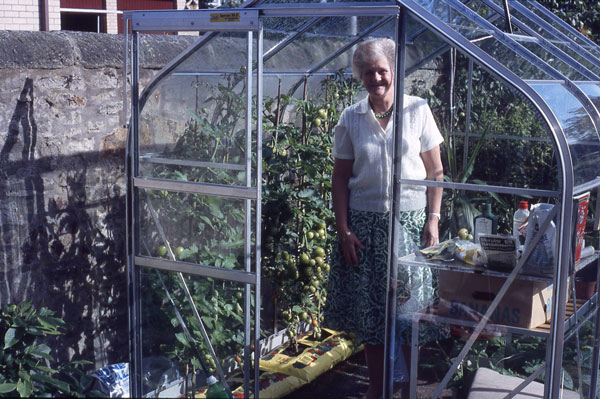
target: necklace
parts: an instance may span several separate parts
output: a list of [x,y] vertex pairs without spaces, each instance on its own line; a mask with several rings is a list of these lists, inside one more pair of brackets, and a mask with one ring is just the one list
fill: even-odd
[[374,111],[373,112],[375,117],[379,119],[382,119],[388,117],[391,113],[393,109],[393,103],[392,106],[385,112],[381,114],[379,114]]

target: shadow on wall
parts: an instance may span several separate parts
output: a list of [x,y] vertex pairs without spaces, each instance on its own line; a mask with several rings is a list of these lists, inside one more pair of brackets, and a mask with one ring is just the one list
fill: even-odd
[[83,359],[93,361],[96,367],[127,360],[127,306],[125,262],[125,198],[115,176],[124,176],[124,155],[122,151],[107,153],[91,153],[35,159],[38,131],[34,110],[34,80],[27,78],[10,121],[5,143],[0,152],[0,277],[0,304],[15,303],[28,300],[39,306],[45,306],[55,311],[70,324],[70,329],[57,343],[48,338],[56,360]]

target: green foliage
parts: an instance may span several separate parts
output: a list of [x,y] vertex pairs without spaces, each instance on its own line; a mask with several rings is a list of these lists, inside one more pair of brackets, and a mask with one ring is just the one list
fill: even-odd
[[[92,380],[82,371],[80,366],[91,364],[90,362],[76,361],[56,366],[49,345],[37,342],[45,336],[60,336],[68,326],[63,320],[54,316],[54,312],[44,307],[37,309],[33,307],[31,303],[26,301],[21,303],[2,306],[0,318],[0,335],[3,339],[0,349],[0,397],[53,397],[58,396],[83,397],[85,388]],[[96,392],[97,396],[103,394]]]
[[600,3],[596,1],[572,0],[539,0],[539,3],[546,7],[560,18],[568,23],[583,34],[598,43],[600,36]]
[[[330,154],[333,138],[332,128],[336,125],[343,108],[350,103],[359,85],[351,79],[346,79],[341,72],[332,78],[322,81],[322,93],[308,94],[305,100],[284,96],[280,99],[269,99],[265,101],[264,130],[269,139],[264,145],[263,174],[263,274],[271,283],[275,291],[275,301],[282,312],[282,317],[287,326],[288,335],[292,340],[297,337],[299,323],[303,321],[313,323],[315,336],[320,336],[321,313],[326,297],[326,281],[330,267],[328,262],[333,250],[333,242],[329,237],[334,231],[334,215],[329,205],[331,200],[331,176],[333,169],[333,159]],[[293,110],[293,116],[283,123],[275,117],[280,114],[277,103],[281,109]]]
[[[322,93],[312,93],[303,99],[286,96],[265,99],[262,189],[262,275],[274,290],[274,297],[291,338],[295,339],[300,321],[311,323],[316,336],[320,335],[321,312],[326,296],[326,281],[333,244],[329,238],[333,224],[333,214],[330,208],[333,160],[330,154],[333,136],[331,131],[344,107],[351,101],[359,86],[341,74],[322,82]],[[149,352],[158,351],[193,367],[214,370],[218,360],[248,352],[243,343],[243,308],[245,293],[242,285],[205,278],[183,277],[219,359],[212,358],[179,278],[175,273],[156,272],[145,274],[143,285],[152,288],[144,290],[144,319],[173,327],[169,335],[152,327],[144,335]],[[145,191],[142,225],[146,254],[228,269],[244,270],[246,266],[244,232],[246,224],[244,200],[163,191]],[[224,84],[206,88],[212,93],[200,109],[196,109],[175,145],[166,149],[159,158],[190,161],[189,166],[155,163],[145,166],[147,175],[162,179],[242,186],[246,184],[245,162],[250,162],[254,171],[256,167],[256,155],[246,153],[245,130],[246,96],[242,71],[227,76]],[[182,321],[191,334],[184,333]]]
[[[191,363],[193,368],[214,372],[217,362],[225,356],[243,352],[243,285],[206,278],[201,280],[174,273],[157,272],[144,275],[144,282],[150,289],[144,290],[143,309],[146,319],[152,321],[145,335],[147,349],[165,354],[185,364]],[[145,192],[144,202],[146,209],[144,223],[146,254],[227,269],[245,270],[244,244],[245,213],[243,200],[162,190]],[[193,113],[183,133],[173,147],[165,150],[161,157],[193,162],[191,166],[154,164],[147,170],[151,176],[164,179],[244,187],[247,177],[243,165],[246,160],[245,116],[246,102],[243,70],[228,76],[224,84],[206,88],[212,92],[206,103],[211,109],[202,108]],[[197,309],[218,358],[212,357],[184,288],[184,282],[189,288],[192,302]],[[172,327],[169,334],[156,330],[156,323]],[[183,334],[183,322],[191,335]],[[252,156],[250,160],[255,165],[256,161]]]

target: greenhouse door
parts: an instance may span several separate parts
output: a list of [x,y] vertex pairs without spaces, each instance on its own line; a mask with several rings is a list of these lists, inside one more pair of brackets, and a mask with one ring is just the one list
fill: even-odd
[[[259,358],[260,303],[260,238],[261,178],[262,31],[257,11],[253,10],[205,11],[143,11],[124,14],[132,34],[126,39],[131,47],[132,114],[128,147],[128,261],[130,300],[130,376],[132,397],[176,397],[201,394],[207,389],[207,381],[215,377],[231,397],[232,393],[258,397],[258,364],[252,360]],[[200,31],[200,39],[147,82],[140,75],[144,50],[142,32],[173,32]]]

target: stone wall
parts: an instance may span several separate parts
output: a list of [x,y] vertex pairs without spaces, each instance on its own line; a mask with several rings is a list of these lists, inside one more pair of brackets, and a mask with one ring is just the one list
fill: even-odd
[[[115,35],[88,33],[12,32],[0,31],[0,162],[2,166],[0,176],[0,304],[14,303],[26,300],[51,308],[71,324],[70,332],[53,347],[61,350],[54,355],[61,359],[69,358],[95,361],[97,367],[128,359],[125,245],[125,189],[126,177],[124,168],[126,131],[122,126],[123,91],[123,37]],[[141,73],[143,84],[163,65],[190,44],[194,38],[152,35],[143,38],[144,64]]]

